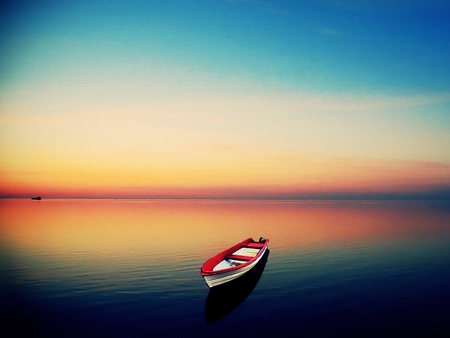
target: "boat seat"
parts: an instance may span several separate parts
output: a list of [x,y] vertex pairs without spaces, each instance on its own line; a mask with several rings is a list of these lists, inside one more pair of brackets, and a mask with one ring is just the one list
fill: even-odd
[[248,243],[244,245],[246,246],[244,247],[255,248],[262,248],[264,245],[264,243]]
[[237,260],[241,260],[248,261],[252,259],[254,257],[239,255],[235,255],[229,254],[231,255],[226,255],[225,258],[228,259]]

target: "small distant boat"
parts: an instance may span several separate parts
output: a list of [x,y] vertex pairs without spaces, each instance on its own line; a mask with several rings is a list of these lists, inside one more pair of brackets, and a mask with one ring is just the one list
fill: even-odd
[[37,197],[33,197],[30,199],[35,200],[39,200],[43,199],[39,196]]
[[268,248],[268,244],[269,240],[261,237],[258,242],[254,241],[251,237],[220,253],[209,259],[204,263],[201,269],[201,275],[204,279],[207,285],[211,288],[231,281],[243,275],[257,265],[260,260]]

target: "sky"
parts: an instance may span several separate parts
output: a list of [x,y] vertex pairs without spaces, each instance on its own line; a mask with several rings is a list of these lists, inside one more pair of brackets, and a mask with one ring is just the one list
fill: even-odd
[[450,5],[449,1],[401,0],[345,0],[265,1],[261,0],[73,1],[44,1],[1,1],[0,8],[0,197],[114,197],[303,198],[450,197]]

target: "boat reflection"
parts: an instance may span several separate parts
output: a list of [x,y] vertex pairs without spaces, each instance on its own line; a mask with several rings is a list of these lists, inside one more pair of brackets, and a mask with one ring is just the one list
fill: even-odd
[[207,323],[212,323],[225,316],[238,307],[242,303],[243,303],[253,290],[259,281],[267,262],[270,250],[268,248],[264,255],[254,268],[239,278],[225,284],[220,285],[211,289],[210,290],[205,303],[205,317]]

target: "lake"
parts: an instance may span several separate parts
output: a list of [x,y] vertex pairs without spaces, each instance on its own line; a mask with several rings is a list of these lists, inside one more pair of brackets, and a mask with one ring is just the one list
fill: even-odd
[[[138,337],[209,336],[227,337],[248,334],[254,336],[364,336],[373,335],[396,336],[438,336],[450,333],[450,201],[262,201],[240,200],[101,200],[45,199],[38,201],[23,199],[1,199],[0,204],[0,232],[1,314],[7,324],[1,328],[22,336],[63,337],[100,336]],[[208,258],[246,238],[268,237],[270,252],[252,280],[218,292],[210,291],[198,272]]]

